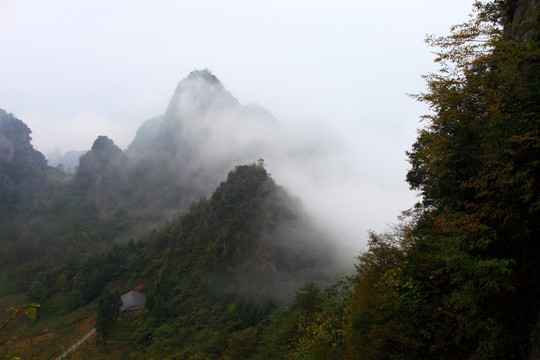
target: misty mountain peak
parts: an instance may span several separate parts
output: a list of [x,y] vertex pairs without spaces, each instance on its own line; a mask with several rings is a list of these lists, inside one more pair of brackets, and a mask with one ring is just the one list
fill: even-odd
[[92,151],[97,152],[115,152],[113,153],[121,152],[120,148],[117,147],[111,139],[106,136],[101,135],[103,136],[98,136],[94,142],[92,147]]
[[95,210],[100,218],[105,218],[117,211],[121,204],[123,191],[125,187],[127,177],[126,173],[126,169],[128,158],[114,142],[106,136],[98,136],[93,145],[91,150],[82,156],[81,155],[79,165],[75,177],[75,182],[86,196],[87,201],[93,204]]
[[204,116],[207,112],[217,111],[239,105],[238,101],[225,88],[219,79],[208,70],[204,70],[194,70],[184,79],[179,83],[165,113],[165,118],[169,120],[184,121]]
[[220,80],[207,69],[202,69],[204,70],[194,70],[188,75],[187,79],[193,79],[200,78],[209,83],[221,83]]
[[98,136],[93,145],[92,150],[88,152],[80,158],[80,162],[76,177],[79,181],[88,182],[95,178],[103,178],[105,177],[114,178],[127,161],[127,157],[117,145],[115,145],[113,141],[106,136]]

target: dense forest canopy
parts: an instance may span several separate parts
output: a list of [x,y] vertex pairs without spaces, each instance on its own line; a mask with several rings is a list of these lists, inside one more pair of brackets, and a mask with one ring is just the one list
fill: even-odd
[[539,235],[539,125],[540,55],[538,21],[540,8],[536,2],[496,1],[476,4],[475,17],[467,23],[454,27],[450,36],[427,39],[437,50],[437,60],[441,65],[440,72],[427,75],[428,91],[415,97],[431,106],[432,113],[424,117],[424,124],[408,155],[411,168],[406,178],[412,188],[421,191],[421,202],[409,212],[409,222],[390,234],[372,236],[370,250],[359,258],[353,304],[354,345],[359,355],[371,358],[522,358],[534,350],[540,339],[530,336],[533,329],[538,329],[540,252]]
[[[73,176],[48,167],[30,145],[29,128],[6,112],[0,113],[1,191],[18,194],[0,205],[7,211],[0,224],[2,296],[24,288],[27,303],[40,303],[37,321],[19,326],[17,335],[34,336],[41,324],[90,310],[96,313],[100,339],[85,349],[96,358],[271,359],[534,359],[540,358],[540,206],[539,188],[540,150],[540,5],[537,1],[499,0],[476,3],[470,21],[453,27],[449,36],[427,38],[435,49],[439,72],[426,75],[427,90],[414,96],[430,108],[407,155],[410,165],[406,180],[421,195],[418,204],[402,213],[399,224],[384,233],[371,233],[367,250],[358,256],[354,273],[343,278],[333,239],[311,222],[298,200],[274,182],[264,167],[264,161],[235,167],[208,197],[201,197],[161,227],[133,241],[114,244],[144,217],[144,211],[128,213],[132,204],[153,209],[193,201],[189,190],[202,190],[196,185],[216,183],[216,178],[203,171],[206,167],[194,165],[188,177],[176,167],[206,156],[171,130],[192,113],[211,113],[216,108],[239,109],[236,101],[209,72],[195,73],[178,88],[166,114],[144,124],[126,155],[107,137],[98,137],[91,151],[81,158],[78,172]],[[144,310],[118,318],[118,294],[135,288],[148,294]],[[208,87],[216,97],[197,97],[193,108],[184,108],[186,86]],[[29,354],[4,340],[0,356]],[[138,174],[144,186],[155,185],[153,194],[142,194],[130,177]],[[14,177],[33,179],[40,182],[15,186]],[[151,144],[175,145],[161,152]],[[240,109],[245,121],[255,110]],[[15,154],[20,154],[17,167],[10,167]],[[173,197],[163,204],[153,197]],[[0,339],[6,339],[7,325],[0,333]],[[221,167],[230,165],[229,153]],[[274,118],[265,115],[270,128]],[[49,354],[58,356],[56,347]]]

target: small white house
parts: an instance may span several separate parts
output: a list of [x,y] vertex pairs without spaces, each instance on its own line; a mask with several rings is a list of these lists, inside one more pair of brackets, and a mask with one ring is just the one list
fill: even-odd
[[120,312],[135,311],[139,309],[144,307],[146,301],[146,297],[144,293],[136,291],[129,291],[129,292],[121,296],[122,306],[121,304]]

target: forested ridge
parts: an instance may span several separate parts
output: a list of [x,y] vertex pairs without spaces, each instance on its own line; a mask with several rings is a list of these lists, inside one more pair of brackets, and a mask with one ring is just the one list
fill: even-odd
[[[5,138],[0,137],[2,191],[11,194],[1,205],[2,298],[40,304],[36,320],[20,318],[0,330],[4,358],[38,352],[51,359],[63,352],[54,339],[55,324],[72,315],[98,313],[98,336],[72,358],[94,358],[247,359],[540,359],[540,200],[539,196],[540,6],[537,1],[499,0],[476,3],[470,21],[452,28],[450,35],[426,39],[435,50],[439,71],[425,76],[427,90],[412,96],[430,108],[407,155],[410,167],[405,180],[419,195],[419,203],[403,212],[397,224],[383,233],[370,232],[367,250],[357,256],[352,274],[341,272],[332,237],[313,224],[300,202],[274,181],[264,168],[264,160],[234,167],[207,197],[203,196],[159,227],[130,241],[125,240],[141,215],[127,212],[135,199],[150,199],[148,195],[123,200],[123,194],[138,194],[133,182],[112,180],[142,171],[105,136],[98,139],[74,176],[46,166],[40,154],[25,146],[20,169],[8,166],[14,153]],[[116,304],[120,292],[136,289],[146,292],[146,307],[137,313],[120,316],[109,315],[107,304]],[[150,127],[157,121],[170,126],[176,119],[167,114],[140,130],[138,147],[147,146],[146,138],[162,139],[171,133],[153,134]],[[167,179],[181,179],[168,194],[181,195],[190,185],[170,167],[160,173]],[[29,144],[29,129],[5,112],[0,120],[10,118],[10,135],[16,128],[24,144]],[[39,338],[50,339],[26,348],[17,347],[17,338]],[[141,182],[155,183],[160,174],[152,173]],[[11,297],[19,289],[24,289],[26,298]],[[235,104],[226,92],[221,103]],[[146,166],[155,170],[160,168],[144,159]],[[42,258],[32,248],[41,245]],[[49,327],[49,335],[43,335],[44,324]],[[208,78],[222,91],[216,78]],[[169,204],[186,204],[187,198]],[[163,163],[170,155],[158,155]]]
[[369,251],[359,257],[355,282],[352,318],[357,356],[370,358],[523,358],[536,347],[540,339],[530,336],[533,329],[538,329],[539,289],[539,169],[539,56],[538,5],[531,6],[524,12],[523,3],[506,1],[476,5],[475,17],[470,22],[454,27],[451,36],[427,39],[437,50],[437,60],[441,65],[441,72],[426,76],[428,92],[416,95],[417,99],[427,103],[433,112],[424,117],[424,126],[408,154],[412,167],[406,176],[411,188],[420,191],[422,201],[408,212],[405,223],[389,234],[373,234]]

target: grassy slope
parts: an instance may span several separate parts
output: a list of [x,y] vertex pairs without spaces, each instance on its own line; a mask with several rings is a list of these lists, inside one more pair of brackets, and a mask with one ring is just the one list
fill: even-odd
[[[19,316],[16,320],[5,328],[0,330],[0,341],[2,345],[0,348],[0,359],[11,359],[18,356],[23,359],[55,359],[80,338],[94,327],[96,310],[96,302],[90,304],[64,316],[52,319],[39,319],[36,321],[29,320],[23,315]],[[0,298],[0,305],[5,308],[12,305],[4,306],[16,300],[19,305],[24,299],[24,294],[20,294]]]

